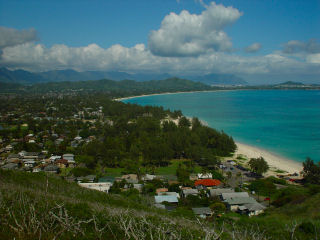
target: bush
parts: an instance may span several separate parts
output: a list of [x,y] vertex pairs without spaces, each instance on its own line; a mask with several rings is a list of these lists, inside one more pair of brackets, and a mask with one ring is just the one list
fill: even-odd
[[72,174],[76,177],[86,176],[94,173],[94,171],[90,169],[82,167],[76,167],[78,168],[73,168],[71,171]]
[[221,181],[224,181],[225,178],[223,176],[220,172],[216,171],[212,171],[211,174],[212,172],[212,177],[215,179],[217,179]]
[[275,184],[286,185],[286,183],[287,185],[286,180],[274,177],[275,176],[271,176],[266,179],[274,183]]
[[272,193],[275,193],[276,191],[276,187],[273,182],[268,179],[260,179],[252,182],[249,186],[250,191],[254,191],[259,194],[261,195],[268,196]]
[[301,232],[305,233],[306,234],[314,234],[315,232],[315,228],[314,224],[308,221],[309,222],[303,222],[298,226],[298,230]]
[[213,212],[218,213],[224,212],[226,211],[226,207],[225,204],[224,204],[221,202],[217,202],[212,204],[211,203],[210,208]]

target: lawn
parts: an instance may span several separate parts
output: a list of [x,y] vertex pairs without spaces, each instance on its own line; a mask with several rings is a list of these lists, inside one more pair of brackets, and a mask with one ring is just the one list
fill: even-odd
[[104,174],[108,176],[117,177],[122,176],[122,172],[126,169],[122,168],[105,168],[106,174]]
[[[171,163],[166,167],[160,167],[156,169],[155,173],[159,175],[176,175],[176,171],[179,165],[179,163],[182,163],[189,160],[181,159],[174,159],[176,160],[171,160]],[[198,173],[202,172],[201,171],[201,167],[199,166],[195,166],[193,172]]]
[[[155,169],[155,174],[158,175],[176,175],[176,170],[178,167],[180,162],[181,163],[182,163],[189,160],[183,159],[173,159],[175,160],[171,160],[171,162],[168,166],[164,167],[159,167]],[[125,172],[125,168],[105,168],[106,173],[105,175],[114,177],[118,177],[123,175],[122,172]],[[196,165],[193,170],[194,173],[200,173],[202,168],[200,166]],[[141,170],[141,172],[150,173],[148,174],[152,173],[146,169],[148,168],[142,167]]]

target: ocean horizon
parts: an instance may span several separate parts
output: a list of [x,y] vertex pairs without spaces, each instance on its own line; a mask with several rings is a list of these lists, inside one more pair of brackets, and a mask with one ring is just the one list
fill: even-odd
[[194,92],[187,93],[165,94],[154,95],[125,99],[122,102],[143,105],[161,106],[166,109],[175,110],[181,110],[184,115],[190,117],[197,117],[207,123],[211,127],[224,132],[232,136],[236,141],[266,150],[282,157],[297,161],[302,162],[308,157],[319,163],[320,159],[320,90],[236,90],[232,91]]

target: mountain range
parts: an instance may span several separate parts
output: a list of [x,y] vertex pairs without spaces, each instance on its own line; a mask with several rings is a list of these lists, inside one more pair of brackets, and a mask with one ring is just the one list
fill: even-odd
[[199,82],[204,83],[210,85],[245,85],[248,83],[241,78],[237,76],[229,74],[211,74],[196,76],[191,75],[177,76],[173,76],[167,73],[157,74],[159,73],[138,73],[132,74],[124,72],[112,71],[90,71],[80,72],[73,70],[69,69],[65,70],[56,70],[44,72],[30,72],[23,70],[10,70],[6,68],[0,68],[0,81],[3,82],[17,83],[29,85],[31,84],[48,82],[77,81],[99,80],[102,79],[111,79],[116,81],[125,80],[143,81],[158,80],[162,80],[170,78],[177,77]]

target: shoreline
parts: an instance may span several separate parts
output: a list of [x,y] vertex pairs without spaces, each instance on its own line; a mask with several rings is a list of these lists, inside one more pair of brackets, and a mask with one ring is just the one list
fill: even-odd
[[[267,176],[273,176],[281,174],[287,174],[300,173],[303,169],[302,162],[298,162],[294,160],[286,158],[277,154],[261,148],[236,141],[235,142],[237,146],[237,149],[234,155],[234,160],[239,161],[244,165],[247,166],[250,158],[254,158],[263,157],[269,165],[269,171],[263,175]],[[206,90],[202,91],[174,92],[156,93],[152,94],[147,94],[114,99],[112,100],[117,101],[121,101],[129,99],[144,97],[149,96],[163,95],[176,94],[190,93],[205,92],[230,91],[238,91],[236,90],[229,90],[231,89],[226,90],[220,89],[222,90]],[[240,155],[245,156],[248,160],[239,160],[235,158]],[[245,89],[240,89],[243,90]]]
[[[250,158],[254,158],[263,157],[266,161],[268,164],[270,168],[267,173],[263,174],[266,176],[274,176],[278,174],[290,174],[297,173],[299,174],[303,169],[302,163],[283,157],[276,154],[260,148],[251,145],[243,144],[245,143],[236,142],[237,148],[237,149],[235,153],[235,158],[239,155],[247,156],[248,160],[243,160],[242,164],[248,165],[248,162]],[[281,171],[286,171],[282,173],[281,172]]]
[[[171,92],[157,93],[149,94],[145,94],[141,95],[133,96],[126,97],[113,99],[115,101],[121,101],[136,98],[151,96],[162,95],[180,94],[189,93],[207,92],[211,92],[226,91],[237,91],[235,90],[227,89],[229,90],[220,89],[222,90],[206,90],[200,91],[202,90],[196,91],[187,91]],[[238,89],[241,90],[243,89]]]

